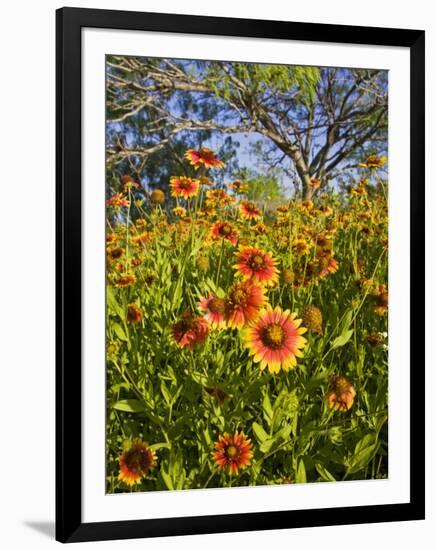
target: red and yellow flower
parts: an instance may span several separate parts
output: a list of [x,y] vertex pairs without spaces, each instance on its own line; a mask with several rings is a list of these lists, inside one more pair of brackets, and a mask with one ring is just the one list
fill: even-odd
[[386,314],[388,310],[388,291],[386,286],[382,284],[378,288],[374,294],[375,301],[375,305],[374,310],[376,314],[382,316]]
[[240,202],[239,206],[239,210],[241,215],[244,219],[252,220],[256,220],[260,219],[261,215],[261,210],[256,206],[254,202],[246,200]]
[[320,268],[320,274],[319,272],[320,277],[324,277],[328,275],[328,274],[332,274],[338,271],[338,263],[334,258],[330,256],[331,257],[322,257],[319,262]]
[[239,471],[240,470],[244,469],[250,465],[253,455],[251,440],[245,436],[243,432],[237,432],[233,435],[226,433],[220,436],[218,440],[214,445],[215,450],[212,454],[212,457],[219,469],[228,471],[230,475],[238,475]]
[[138,323],[142,318],[142,312],[140,308],[134,303],[132,303],[128,305],[127,310],[127,322],[130,323]]
[[121,275],[119,275],[121,276],[117,279],[113,281],[113,285],[116,287],[122,288],[134,285],[135,284],[137,280],[135,275],[131,273],[126,273]]
[[147,221],[143,218],[138,218],[135,222],[135,226],[140,229],[141,228],[143,228],[147,226]]
[[182,348],[185,347],[192,349],[204,343],[208,337],[209,331],[209,326],[207,320],[202,317],[193,316],[190,312],[185,312],[178,321],[173,324],[171,328],[172,335],[177,345]]
[[199,179],[199,181],[200,185],[205,186],[209,186],[209,187],[213,186],[213,181],[209,178],[206,176],[201,176]]
[[387,157],[385,156],[377,157],[377,155],[370,155],[364,163],[359,163],[358,166],[361,167],[372,169],[376,169],[384,165],[387,161]]
[[277,260],[274,259],[269,253],[253,247],[242,247],[239,251],[237,257],[237,262],[234,266],[238,273],[244,277],[244,279],[268,285],[272,285],[277,282],[278,278]]
[[224,163],[216,157],[215,153],[211,150],[207,148],[202,148],[198,150],[192,149],[186,150],[185,157],[195,169],[199,169],[201,165],[205,166],[207,168],[218,168],[220,169],[224,167]]
[[211,293],[208,296],[201,299],[198,306],[204,317],[212,326],[218,327],[222,327],[225,323],[225,300]]
[[214,207],[210,205],[206,205],[199,209],[197,213],[198,216],[202,216],[212,218],[216,216],[216,211]]
[[209,387],[205,386],[204,389],[206,393],[214,399],[218,400],[222,404],[228,396],[218,385],[214,387]]
[[115,246],[117,247],[108,247],[107,250],[107,257],[109,261],[114,261],[118,260],[123,257],[124,253],[124,252],[123,248],[119,247]]
[[295,254],[301,256],[309,254],[310,250],[310,248],[308,244],[305,239],[301,237],[297,237],[293,242],[292,245],[292,249],[294,253]]
[[332,376],[329,382],[329,387],[326,395],[327,407],[336,411],[347,412],[352,406],[356,395],[356,391],[352,384],[343,376]]
[[128,448],[123,452],[119,458],[119,472],[118,479],[129,486],[140,483],[143,478],[155,467],[157,462],[155,451],[140,439],[135,439],[128,444]]
[[141,186],[138,183],[133,180],[133,178],[127,175],[125,175],[121,177],[121,182],[123,186],[123,190],[126,194],[130,191],[129,190],[137,189]]
[[109,206],[115,208],[126,207],[130,206],[130,201],[121,193],[115,193],[112,197],[107,200],[107,206]]
[[247,193],[248,189],[248,185],[239,180],[237,180],[229,184],[227,184],[228,189],[233,189],[236,193],[243,194]]
[[254,225],[253,225],[251,229],[253,230],[255,234],[259,235],[263,235],[267,233],[267,226],[262,223],[258,223]]
[[174,215],[182,218],[186,217],[187,213],[186,209],[183,207],[179,206],[172,208],[172,211]]
[[225,318],[228,326],[232,328],[240,328],[249,322],[257,318],[266,301],[265,290],[263,286],[259,284],[254,284],[250,281],[236,282],[229,290],[225,302]]
[[172,196],[187,199],[194,197],[198,194],[200,182],[196,179],[183,176],[172,176],[170,179],[170,184],[171,192]]
[[320,187],[321,183],[322,182],[318,179],[313,177],[313,178],[310,179],[308,185],[314,190],[318,189]]
[[234,246],[236,246],[238,239],[238,231],[234,229],[230,223],[226,221],[216,222],[212,227],[211,232],[211,238],[214,240],[224,239],[230,242]]
[[152,240],[153,239],[153,235],[151,232],[145,231],[136,235],[131,238],[131,243],[135,246],[141,246],[139,245],[145,246],[149,244]]
[[213,189],[206,192],[206,205],[209,207],[220,207],[229,205],[235,201],[234,197],[231,196],[222,189]]
[[268,305],[266,309],[262,312],[260,317],[245,330],[244,335],[245,344],[249,351],[250,355],[253,355],[253,361],[260,364],[261,371],[266,368],[272,373],[277,373],[282,369],[286,371],[294,367],[297,363],[297,357],[302,357],[304,348],[306,344],[306,339],[301,335],[306,332],[306,328],[300,327],[301,323],[301,319],[296,319],[296,314],[292,313],[288,310],[282,311],[280,307],[276,306],[274,310]]
[[108,233],[106,236],[106,244],[109,245],[116,243],[119,239],[119,235],[118,235],[115,233]]

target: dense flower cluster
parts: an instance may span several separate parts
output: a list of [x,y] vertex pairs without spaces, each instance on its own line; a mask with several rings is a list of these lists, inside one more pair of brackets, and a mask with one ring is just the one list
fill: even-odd
[[[110,410],[108,420],[117,436],[109,440],[108,491],[194,488],[226,485],[238,477],[241,484],[277,483],[345,477],[350,460],[351,444],[343,441],[357,428],[338,429],[327,424],[331,414],[346,420],[352,415],[362,437],[377,425],[366,419],[384,414],[386,369],[388,295],[387,278],[387,212],[385,182],[372,178],[388,159],[371,155],[358,165],[366,175],[339,193],[326,190],[324,180],[311,177],[312,200],[288,199],[279,206],[259,203],[250,196],[250,183],[237,180],[216,186],[212,173],[225,165],[211,149],[187,150],[185,174],[169,177],[168,188],[146,190],[126,174],[107,199],[108,229],[106,238],[108,326],[107,355]],[[337,448],[331,464],[325,458],[333,447]],[[339,449],[343,449],[343,466],[336,464]],[[384,459],[378,459],[371,469],[381,468]]]

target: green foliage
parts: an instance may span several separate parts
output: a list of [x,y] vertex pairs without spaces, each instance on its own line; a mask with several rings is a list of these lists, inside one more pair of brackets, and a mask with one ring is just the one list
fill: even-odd
[[[388,379],[386,339],[387,317],[380,309],[380,288],[387,284],[387,222],[385,193],[376,187],[364,194],[351,194],[346,198],[331,194],[310,204],[286,200],[278,213],[263,214],[260,220],[252,221],[241,218],[236,194],[233,202],[218,201],[208,219],[203,210],[209,187],[202,187],[198,196],[183,202],[190,216],[181,220],[163,207],[145,203],[117,210],[108,236],[124,253],[119,260],[108,259],[107,313],[107,492],[114,493],[130,491],[173,490],[286,483],[309,483],[364,479],[385,479],[388,475]],[[215,222],[225,220],[237,230],[240,242],[267,252],[277,261],[280,277],[264,291],[271,306],[292,311],[300,318],[309,303],[322,310],[323,333],[306,333],[307,345],[295,368],[274,373],[267,368],[262,371],[247,351],[243,331],[226,327],[209,327],[208,339],[192,349],[178,345],[172,329],[185,312],[200,316],[199,301],[211,293],[224,300],[233,282],[239,279],[234,266],[238,248],[227,240],[214,240],[210,234]],[[235,475],[219,470],[212,454],[219,436],[243,432],[252,441],[253,456],[249,464]],[[157,464],[132,489],[118,479],[120,456],[133,438],[147,443],[156,454]],[[348,411],[329,408],[328,396],[333,378],[344,377],[356,391]],[[254,194],[262,188],[261,179],[247,178],[250,199],[269,200],[266,196]],[[128,304],[135,304],[143,314],[137,320],[128,319]],[[125,286],[119,283],[124,275],[134,273],[135,280]],[[292,270],[295,279],[284,281],[283,270]],[[281,199],[276,179],[271,178],[271,187]],[[149,236],[143,243],[134,240],[141,233]],[[198,257],[208,257],[204,268],[198,265]],[[256,231],[258,222],[264,223],[264,231]],[[307,245],[307,252],[298,247],[303,240]],[[337,262],[333,269],[328,260]]]
[[243,82],[254,96],[272,92],[280,92],[293,93],[296,101],[300,101],[307,104],[314,99],[316,86],[320,77],[320,70],[315,67],[273,65],[263,64],[229,63],[225,70],[222,65],[210,64],[205,81],[211,86],[218,97],[228,100],[234,95],[238,80]]
[[246,170],[240,170],[236,175],[237,179],[241,179],[246,183],[248,188],[246,195],[249,200],[253,200],[265,204],[270,204],[275,205],[285,200],[285,193],[277,176],[276,176],[272,170],[268,175],[263,175],[252,170],[244,169]]

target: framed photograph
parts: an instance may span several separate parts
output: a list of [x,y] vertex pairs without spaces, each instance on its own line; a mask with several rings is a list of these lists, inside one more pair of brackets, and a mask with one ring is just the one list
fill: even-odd
[[424,31],[65,8],[57,10],[57,470],[56,539],[67,542],[424,519]]

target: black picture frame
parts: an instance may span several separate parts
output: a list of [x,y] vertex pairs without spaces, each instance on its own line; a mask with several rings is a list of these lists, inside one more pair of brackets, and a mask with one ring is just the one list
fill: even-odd
[[[424,67],[425,31],[385,28],[380,28],[164,14],[70,8],[63,8],[56,11],[56,121],[57,235],[57,295],[56,466],[56,540],[63,542],[72,542],[228,532],[331,525],[386,522],[425,519],[424,465],[424,386],[424,225]],[[81,276],[82,271],[81,186],[81,57],[82,47],[81,30],[85,28],[119,29],[292,40],[409,47],[411,67],[410,90],[411,122],[410,149],[411,175],[410,184],[411,242],[410,405],[410,503],[394,504],[224,515],[82,523],[81,369],[82,354],[81,337],[82,299]]]

